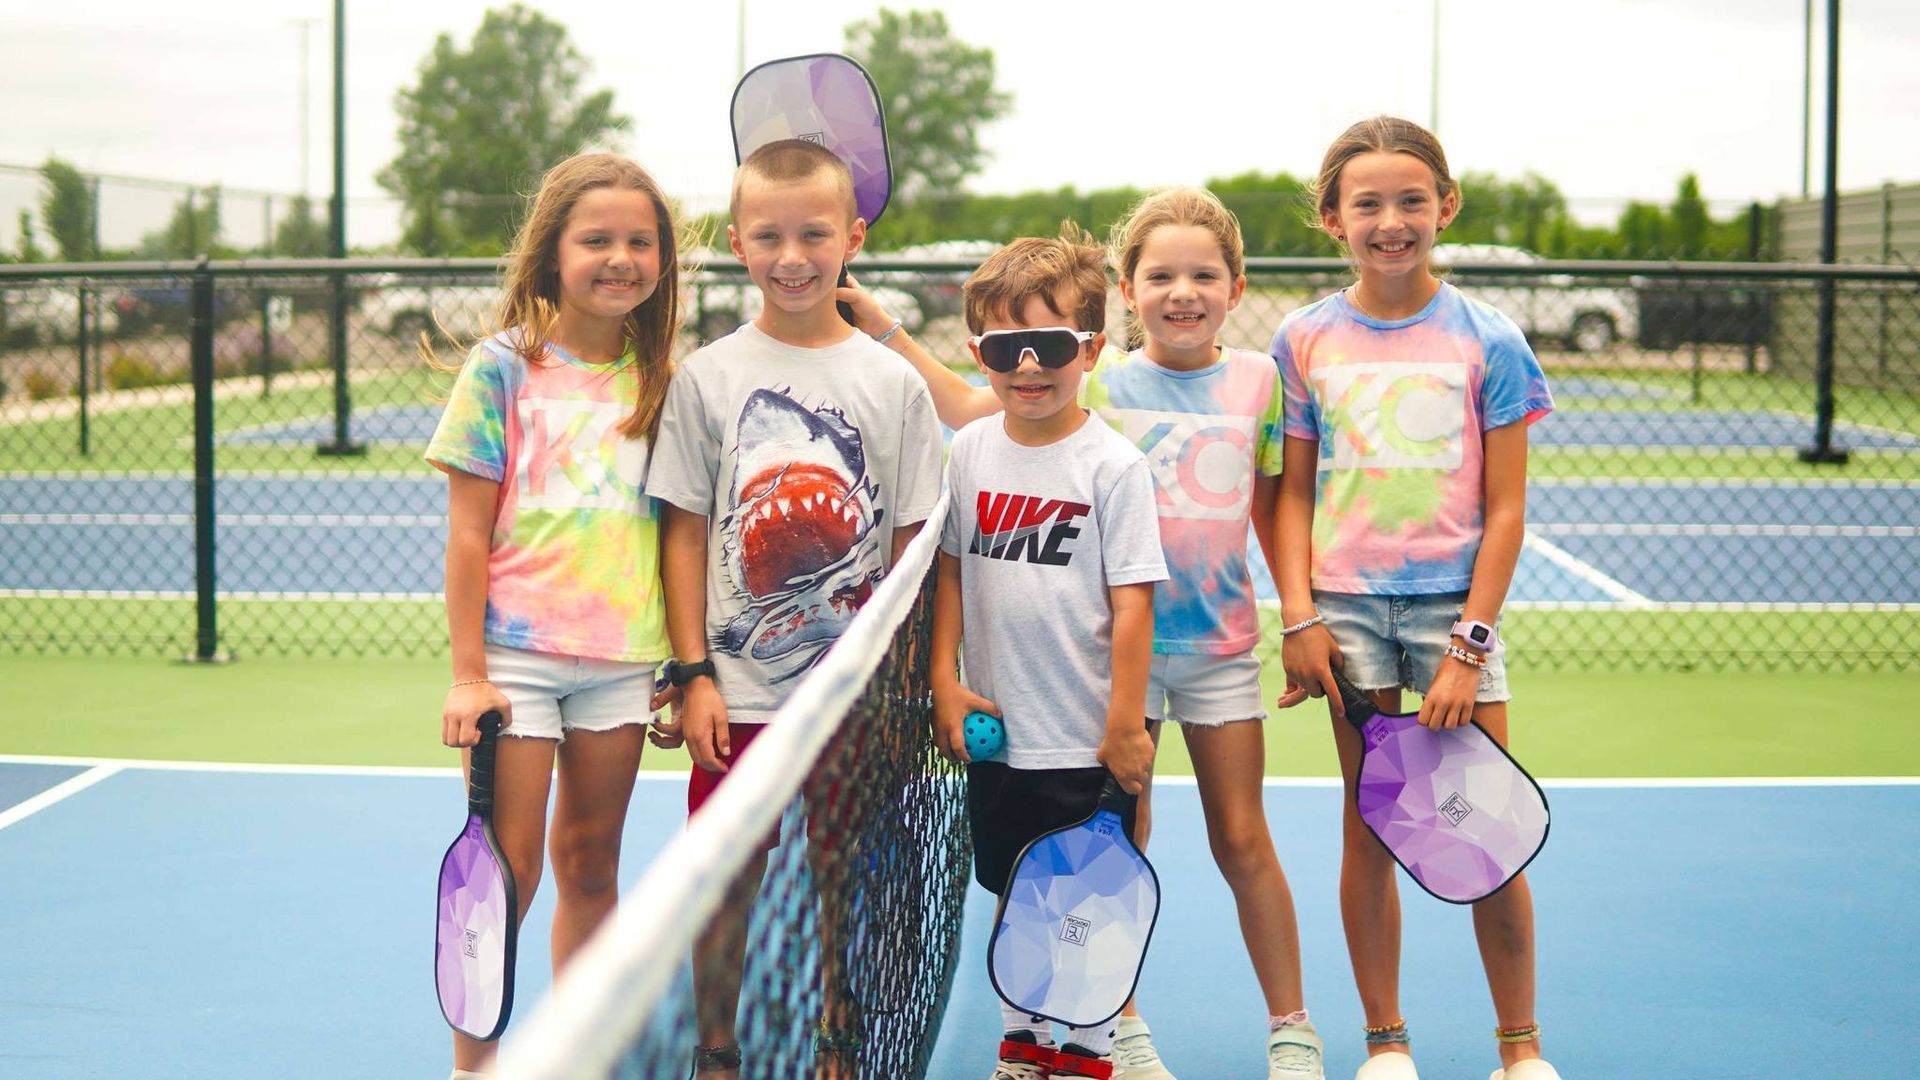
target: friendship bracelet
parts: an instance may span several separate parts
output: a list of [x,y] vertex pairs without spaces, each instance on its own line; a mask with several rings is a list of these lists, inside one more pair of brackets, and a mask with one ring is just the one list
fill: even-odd
[[485,677],[481,678],[457,681],[453,682],[450,688],[456,688],[464,686],[490,683],[491,679]]
[[1293,625],[1281,628],[1282,637],[1289,636],[1323,622],[1322,615],[1316,614],[1309,618]]
[[1410,1044],[1406,1021],[1402,1018],[1389,1025],[1364,1027],[1366,1045]]
[[1480,670],[1485,667],[1487,662],[1485,657],[1474,653],[1456,644],[1448,644],[1445,655]]
[[884,344],[894,337],[902,328],[902,321],[899,319],[895,319],[890,327],[881,334],[876,336],[873,340],[877,343]]
[[1536,1021],[1527,1025],[1513,1028],[1496,1028],[1495,1033],[1498,1040],[1504,1044],[1517,1044],[1538,1041],[1540,1037],[1540,1028]]
[[1307,1010],[1303,1009],[1295,1012],[1283,1015],[1269,1015],[1270,1033],[1286,1026],[1298,1026],[1309,1022],[1309,1015]]

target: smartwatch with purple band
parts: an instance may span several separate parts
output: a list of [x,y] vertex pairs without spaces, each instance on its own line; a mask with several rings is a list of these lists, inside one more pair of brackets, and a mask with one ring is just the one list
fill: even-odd
[[1461,639],[1465,647],[1484,655],[1489,655],[1498,650],[1499,638],[1495,627],[1487,623],[1471,620],[1461,620],[1452,625],[1451,634]]

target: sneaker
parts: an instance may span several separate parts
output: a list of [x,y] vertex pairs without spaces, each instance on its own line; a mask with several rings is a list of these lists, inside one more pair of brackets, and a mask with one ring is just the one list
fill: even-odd
[[1559,1074],[1545,1059],[1529,1059],[1517,1063],[1511,1067],[1494,1071],[1488,1080],[1560,1080]]
[[1369,1057],[1356,1073],[1355,1080],[1419,1080],[1411,1055],[1401,1051],[1390,1051]]
[[1112,1080],[1176,1080],[1165,1066],[1152,1041],[1149,1027],[1141,1017],[1123,1015],[1119,1019],[1112,1050],[1107,1059],[1112,1063]]
[[999,1060],[990,1080],[1046,1080],[1051,1074],[1058,1052],[1051,1043],[1041,1044],[1031,1031],[1008,1032],[999,1046]]
[[1056,1078],[1073,1077],[1088,1080],[1108,1080],[1115,1075],[1113,1062],[1108,1058],[1095,1055],[1087,1048],[1075,1043],[1066,1043],[1060,1047],[1054,1058],[1053,1070],[1049,1075]]
[[1310,1021],[1297,1024],[1288,1024],[1271,1031],[1267,1042],[1268,1080],[1325,1080],[1322,1042]]

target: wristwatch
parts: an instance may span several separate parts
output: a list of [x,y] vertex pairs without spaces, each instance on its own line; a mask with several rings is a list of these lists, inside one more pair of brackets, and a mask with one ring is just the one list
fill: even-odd
[[1483,655],[1489,655],[1499,650],[1499,638],[1495,627],[1487,623],[1471,620],[1461,620],[1452,625],[1451,634],[1461,639],[1465,647]]
[[667,679],[674,687],[683,687],[697,678],[704,676],[717,681],[715,665],[709,657],[695,662],[684,662],[670,659],[667,663]]

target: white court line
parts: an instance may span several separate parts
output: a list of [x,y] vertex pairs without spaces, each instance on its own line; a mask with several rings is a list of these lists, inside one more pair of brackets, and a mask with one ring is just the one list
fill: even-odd
[[1751,523],[1747,524],[1655,523],[1533,523],[1526,526],[1530,535],[1562,536],[1711,537],[1796,537],[1871,538],[1882,537],[1905,538],[1920,537],[1920,526],[1882,525],[1823,525]]
[[1592,585],[1619,602],[1637,605],[1652,605],[1653,601],[1586,562],[1539,536],[1529,526],[1522,546],[1529,548],[1578,579]]
[[[123,759],[85,757],[0,754],[0,764],[83,766],[110,774],[120,771],[194,772],[272,775],[299,775],[445,779],[459,776],[458,767],[350,766]],[[1544,786],[1560,788],[1604,788],[1609,789],[1871,787],[1920,786],[1920,776],[1786,777],[1648,778],[1622,777],[1539,779]],[[1263,786],[1278,788],[1337,788],[1342,784],[1338,777],[1273,776],[1264,778]],[[642,769],[638,774],[640,782],[685,782],[685,771]],[[1156,776],[1155,786],[1194,787],[1194,776]]]
[[1565,477],[1529,477],[1529,486],[1556,487],[1586,486],[1599,487],[1653,488],[1785,488],[1823,490],[1835,488],[1904,489],[1920,488],[1920,480],[1841,478],[1814,481],[1810,480],[1773,478],[1621,477],[1606,476],[1588,477],[1569,476]]
[[5,810],[0,812],[0,829],[4,829],[29,816],[55,804],[122,771],[124,767],[117,763],[94,763],[92,768]]
[[[342,526],[355,527],[435,527],[447,524],[447,515],[309,514],[261,514],[215,513],[216,522],[222,525],[281,527]],[[0,513],[0,525],[137,525],[184,526],[194,524],[194,514],[48,513]]]

